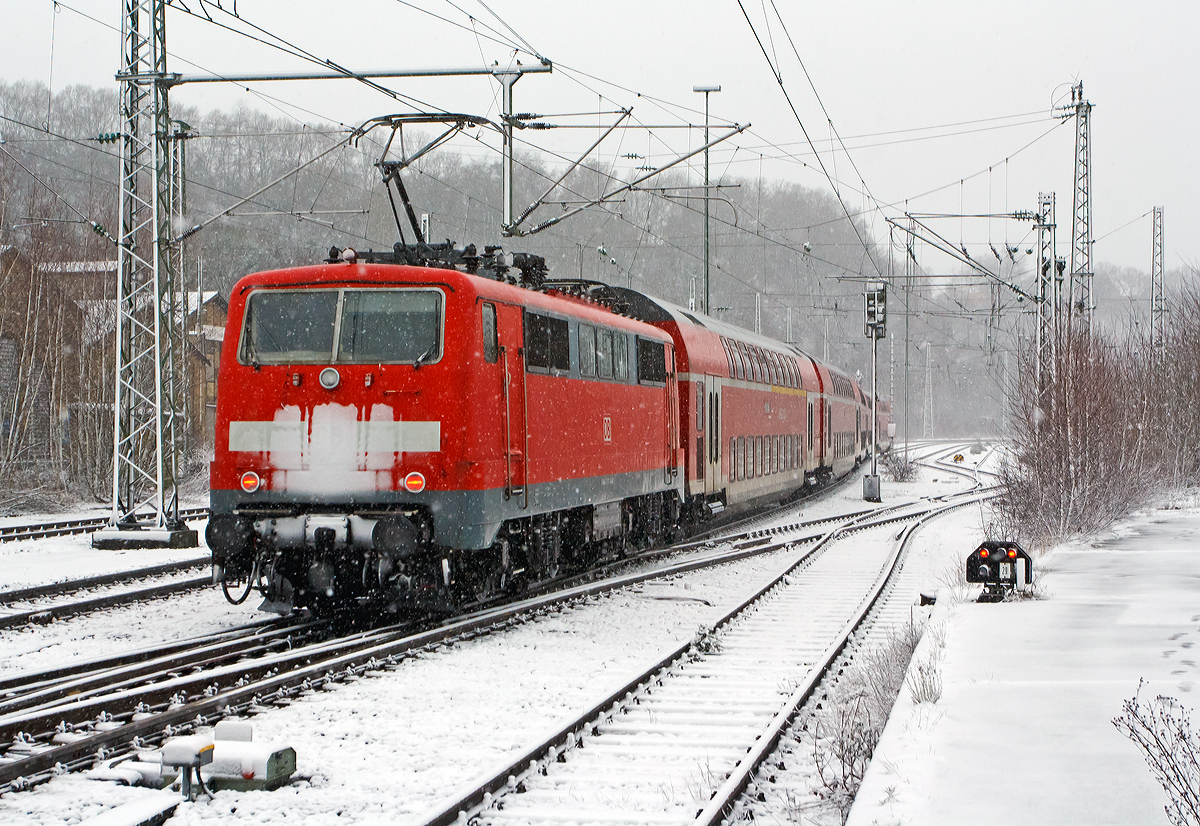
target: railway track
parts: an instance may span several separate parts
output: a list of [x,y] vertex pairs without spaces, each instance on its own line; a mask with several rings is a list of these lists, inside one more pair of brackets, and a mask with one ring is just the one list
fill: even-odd
[[[798,562],[715,624],[711,631],[673,651],[655,665],[487,779],[470,787],[419,821],[426,826],[463,822],[484,824],[609,822],[632,823],[720,823],[793,719],[812,700],[813,694],[850,640],[886,597],[916,524],[989,494],[974,490],[922,508],[895,508],[892,513],[860,516],[828,531]],[[857,540],[853,552],[834,552],[851,531]],[[892,541],[894,521],[910,522]]]
[[[212,561],[206,557],[134,570],[0,593],[0,630],[32,623],[44,624],[54,620],[163,597],[211,586],[211,577],[207,575],[182,579],[172,576],[207,567]],[[114,587],[141,580],[163,580],[167,581],[139,588],[110,590]],[[53,601],[60,598],[96,590],[105,592],[72,600]]]
[[[16,525],[0,527],[0,543],[30,539],[38,539],[95,532],[110,524],[111,516],[66,520],[29,525]],[[189,508],[180,510],[180,518],[187,522],[208,517],[209,508]]]
[[[646,571],[627,573],[464,616],[422,631],[411,625],[379,629],[332,640],[313,638],[300,644],[282,628],[276,636],[255,640],[252,652],[212,641],[158,658],[139,657],[139,662],[99,664],[84,683],[67,685],[83,675],[44,674],[26,679],[24,685],[0,685],[0,743],[8,744],[0,758],[0,792],[25,788],[60,772],[92,765],[99,754],[107,757],[161,741],[167,735],[276,701],[285,701],[305,691],[374,671],[449,640],[477,636],[596,595],[652,579],[729,562],[799,543],[816,541],[837,527],[827,519],[816,524],[800,522],[767,536],[744,536],[720,549],[705,549]],[[874,521],[896,519],[895,507],[875,511]]]

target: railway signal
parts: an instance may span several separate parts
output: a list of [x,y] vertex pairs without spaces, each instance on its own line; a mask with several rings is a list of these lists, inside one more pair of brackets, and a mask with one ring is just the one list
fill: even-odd
[[1032,564],[1029,556],[1016,542],[985,541],[968,556],[966,563],[966,582],[971,583],[981,583],[985,586],[978,602],[1001,602],[1007,594],[1018,588],[1026,587],[1032,583]]
[[865,336],[869,338],[880,339],[884,338],[886,334],[886,303],[887,299],[886,284],[880,284],[876,290],[869,290],[865,292]]
[[877,341],[886,335],[886,314],[887,287],[886,283],[878,283],[874,288],[865,292],[865,335],[872,340],[872,373],[870,413],[871,417],[872,448],[871,453],[872,465],[870,474],[864,477],[864,501],[881,502],[880,484],[877,468],[878,440],[877,383]]

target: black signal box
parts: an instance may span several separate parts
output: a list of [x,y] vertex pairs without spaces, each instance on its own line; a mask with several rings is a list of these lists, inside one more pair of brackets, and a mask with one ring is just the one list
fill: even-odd
[[1010,589],[1032,583],[1032,566],[1030,556],[1015,542],[986,541],[980,544],[978,548],[969,555],[966,561],[966,582],[971,583],[982,583],[989,586],[989,590],[996,588]]

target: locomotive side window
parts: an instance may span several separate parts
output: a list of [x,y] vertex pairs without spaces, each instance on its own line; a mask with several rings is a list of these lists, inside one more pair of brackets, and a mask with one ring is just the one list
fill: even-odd
[[529,312],[525,313],[525,355],[527,368],[543,371],[568,371],[570,367],[569,352],[568,324],[566,320]]
[[596,373],[599,378],[613,378],[613,334],[611,330],[601,328],[597,330],[596,351]]
[[623,381],[627,381],[629,377],[628,338],[624,333],[616,333],[614,336],[614,377],[618,380]]
[[310,291],[272,291],[255,291],[246,304],[245,321],[239,360],[246,364],[327,363],[332,357],[337,306],[339,294],[336,290]]
[[581,376],[590,377],[596,375],[596,341],[595,328],[590,325],[580,324],[578,336],[579,340],[579,367]]
[[339,363],[429,363],[439,360],[441,342],[441,294],[426,290],[348,290],[344,292],[337,357]]
[[637,340],[638,376],[639,383],[666,383],[666,371],[665,350],[662,342],[645,339],[639,336]]
[[498,344],[496,320],[496,309],[494,304],[483,303],[482,308],[482,330],[484,359],[488,363],[496,363],[498,359]]

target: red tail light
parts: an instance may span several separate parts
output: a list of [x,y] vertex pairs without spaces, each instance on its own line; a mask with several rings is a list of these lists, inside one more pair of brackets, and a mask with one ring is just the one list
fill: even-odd
[[252,471],[247,471],[240,476],[240,484],[243,491],[247,493],[253,493],[257,491],[261,485],[261,480],[258,474]]
[[418,493],[422,492],[426,484],[424,475],[418,472],[410,472],[404,479],[404,485],[407,491],[414,493]]

